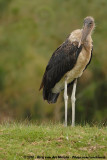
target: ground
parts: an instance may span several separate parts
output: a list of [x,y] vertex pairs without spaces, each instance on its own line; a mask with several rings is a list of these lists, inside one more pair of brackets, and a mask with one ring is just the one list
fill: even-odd
[[[90,127],[89,125],[72,127],[71,126],[65,127],[61,124],[30,124],[22,124],[16,123],[10,124],[6,123],[8,124],[1,124],[0,127],[0,160],[14,160],[35,159],[39,159],[43,158],[40,156],[47,157],[48,160],[50,156],[54,158],[58,156],[67,157],[73,158],[73,156],[80,157],[103,157],[107,158],[107,143],[106,145],[107,139],[107,128],[102,126],[96,126]],[[103,159],[101,158],[96,158],[99,159]]]

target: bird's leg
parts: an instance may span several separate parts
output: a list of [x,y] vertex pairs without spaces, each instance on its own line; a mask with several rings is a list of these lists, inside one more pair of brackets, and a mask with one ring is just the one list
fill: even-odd
[[65,84],[64,95],[65,107],[65,126],[67,126],[67,107],[68,101],[67,88],[67,80],[65,80]]
[[71,97],[72,109],[72,126],[75,126],[75,103],[76,99],[75,96],[76,91],[77,79],[74,81],[73,88]]

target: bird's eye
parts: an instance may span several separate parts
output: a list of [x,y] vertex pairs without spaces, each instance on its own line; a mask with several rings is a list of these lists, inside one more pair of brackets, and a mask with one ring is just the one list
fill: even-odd
[[92,23],[93,22],[88,23],[91,25]]

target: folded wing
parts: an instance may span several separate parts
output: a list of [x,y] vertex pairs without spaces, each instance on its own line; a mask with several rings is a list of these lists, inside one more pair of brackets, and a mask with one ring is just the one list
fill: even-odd
[[76,42],[71,43],[71,42],[68,38],[62,45],[57,48],[57,49],[53,54],[49,61],[44,74],[40,88],[40,89],[43,88],[43,95],[44,99],[48,99],[48,96],[52,89],[55,85],[58,81],[59,82],[64,75],[66,73],[72,69],[75,65],[80,52],[81,52],[82,48],[82,46],[81,45],[78,49],[78,42],[74,41]]

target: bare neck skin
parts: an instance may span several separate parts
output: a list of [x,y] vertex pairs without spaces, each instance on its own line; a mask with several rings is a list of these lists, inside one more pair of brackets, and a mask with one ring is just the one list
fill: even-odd
[[91,30],[86,27],[84,27],[82,31],[81,44],[85,44],[88,40],[88,37],[91,37],[92,31],[93,30]]

